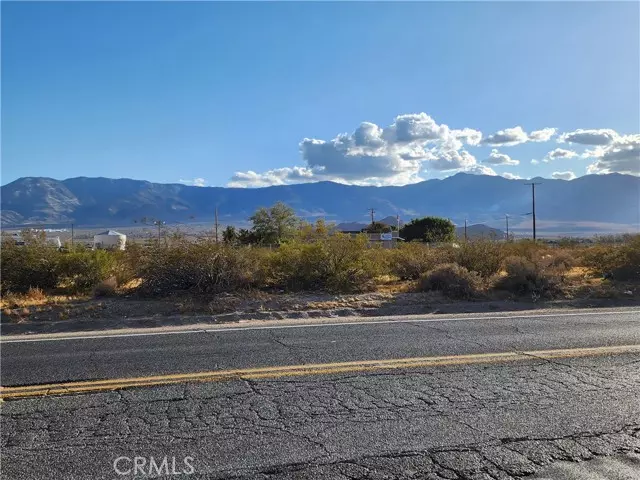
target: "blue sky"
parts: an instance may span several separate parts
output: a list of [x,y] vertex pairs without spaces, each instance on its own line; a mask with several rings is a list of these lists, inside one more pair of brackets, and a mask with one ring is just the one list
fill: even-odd
[[519,3],[290,3],[126,2],[2,3],[2,184],[23,176],[47,176],[60,179],[77,176],[127,177],[167,183],[185,182],[210,185],[256,186],[323,180],[375,185],[407,183],[462,172],[567,178],[592,173],[618,172],[640,174],[640,3]]

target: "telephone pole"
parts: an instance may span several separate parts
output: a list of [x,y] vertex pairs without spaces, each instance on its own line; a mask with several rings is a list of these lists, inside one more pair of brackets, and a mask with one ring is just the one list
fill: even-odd
[[465,217],[464,230],[464,238],[466,242],[467,240],[467,220]]
[[71,227],[71,245],[73,248],[74,244],[74,225],[72,222]]
[[505,214],[506,226],[506,240],[508,243],[509,239],[509,215],[507,214]]
[[216,205],[215,210],[215,241],[217,244],[218,240],[218,209]]
[[535,187],[536,185],[540,185],[540,183],[536,183],[532,182],[533,183],[528,183],[524,185],[531,185],[532,189],[532,209],[533,231],[533,237],[534,243],[536,240],[536,219],[535,198]]
[[369,211],[370,211],[371,219],[371,224],[373,227],[374,221],[374,215],[375,211],[374,208],[370,208]]

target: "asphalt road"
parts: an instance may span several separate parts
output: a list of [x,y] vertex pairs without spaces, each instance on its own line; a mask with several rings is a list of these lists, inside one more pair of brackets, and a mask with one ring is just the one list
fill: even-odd
[[[637,352],[547,359],[531,356],[521,360],[490,363],[472,361],[415,368],[237,379],[212,383],[183,383],[96,393],[4,401],[2,408],[2,478],[29,479],[134,478],[115,471],[113,462],[120,458],[119,471],[126,472],[137,456],[146,462],[138,478],[149,478],[148,459],[175,461],[178,474],[188,456],[195,472],[178,478],[353,478],[510,479],[535,474],[540,478],[589,478],[557,461],[589,460],[579,468],[619,471],[606,478],[640,478],[637,455],[640,451],[640,357]],[[427,321],[406,318],[399,322],[258,329],[236,329],[161,335],[129,336],[2,343],[2,386],[21,385],[219,370],[418,357],[475,355],[484,353],[640,345],[640,313],[629,310],[541,316],[484,316],[472,319]]]
[[640,311],[623,309],[603,312],[591,311],[552,314],[482,315],[467,318],[409,317],[383,323],[372,321],[306,325],[238,328],[232,327],[215,330],[161,335],[120,335],[103,338],[88,338],[36,341],[30,337],[20,337],[16,343],[3,342],[1,350],[2,385],[7,386],[94,379],[102,379],[240,368],[445,355],[640,344]]

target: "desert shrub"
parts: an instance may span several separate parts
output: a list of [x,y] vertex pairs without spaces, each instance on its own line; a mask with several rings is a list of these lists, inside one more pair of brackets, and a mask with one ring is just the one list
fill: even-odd
[[456,263],[470,271],[476,272],[483,277],[488,278],[499,272],[504,258],[504,254],[503,245],[496,242],[481,240],[474,240],[476,241],[462,242],[454,251],[453,258]]
[[477,273],[471,272],[466,268],[454,263],[446,263],[438,266],[432,270],[422,275],[419,282],[419,288],[423,291],[440,291],[449,297],[459,299],[467,299],[478,295],[481,284],[481,279]]
[[505,259],[504,268],[506,275],[497,281],[496,288],[509,291],[518,295],[532,294],[535,298],[545,295],[551,295],[559,292],[565,274],[570,267],[572,259],[564,254],[555,257],[551,255],[541,256],[538,260],[533,261],[521,256],[511,256]]
[[253,286],[255,277],[254,273],[258,267],[252,260],[246,248],[236,248],[207,239],[195,242],[175,241],[169,246],[158,245],[150,247],[138,267],[137,273],[141,281],[141,292],[153,295],[163,295],[176,291],[188,290],[203,293],[216,293],[232,291]]
[[626,243],[619,248],[619,255],[620,261],[612,270],[612,276],[614,280],[640,280],[640,235],[636,235],[629,238],[628,236]]
[[503,245],[502,244],[502,249],[504,257],[505,258],[513,256],[523,257],[531,261],[534,261],[549,250],[547,246],[539,242],[535,242],[528,239],[524,239],[513,242],[509,242]]
[[389,260],[389,268],[390,272],[404,280],[414,280],[420,278],[421,275],[431,270],[440,264],[451,262],[451,251],[444,248],[435,248],[419,243],[410,243],[402,244],[397,248],[390,251]]
[[62,254],[60,259],[59,280],[65,288],[74,292],[88,291],[101,281],[112,276],[115,263],[115,252],[103,250],[92,250],[80,247],[76,248],[68,252]]
[[382,267],[375,259],[379,252],[369,249],[367,237],[361,234],[355,237],[339,233],[312,242],[290,241],[283,244],[273,253],[270,262],[270,273],[271,281],[274,285],[290,290],[325,290],[345,293],[370,290],[374,277],[382,273]]
[[626,262],[626,256],[623,247],[610,244],[597,244],[586,248],[581,251],[579,256],[581,265],[591,269],[598,274],[610,274],[615,270],[624,266]]
[[111,296],[115,295],[118,284],[117,280],[115,276],[112,276],[104,280],[103,280],[96,285],[93,290],[94,297],[100,297]]
[[0,251],[0,261],[2,268],[1,289],[3,293],[9,291],[19,293],[26,293],[31,287],[46,290],[54,289],[58,283],[61,253],[55,247],[48,245],[41,239],[35,238],[23,246],[16,245],[12,240],[3,241],[2,247]]
[[30,287],[26,293],[25,298],[31,301],[40,302],[46,300],[46,295],[44,291],[40,288],[36,287]]
[[574,256],[567,250],[558,249],[549,253],[543,256],[547,258],[546,265],[547,267],[558,270],[560,272],[565,272],[578,264]]

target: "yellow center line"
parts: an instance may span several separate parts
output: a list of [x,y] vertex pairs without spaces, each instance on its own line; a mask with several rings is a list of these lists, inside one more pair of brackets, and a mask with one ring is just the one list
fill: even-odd
[[566,358],[629,353],[640,353],[640,345],[547,350],[422,357],[299,365],[237,369],[150,376],[34,385],[11,387],[0,387],[0,399],[21,398],[120,390],[125,388],[155,386],[189,382],[216,382],[237,379],[251,379],[322,375],[342,373],[443,366],[450,365],[468,365],[529,360],[533,357],[544,359]]

